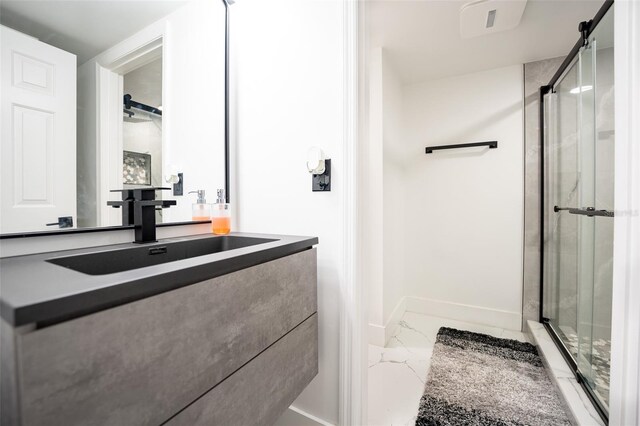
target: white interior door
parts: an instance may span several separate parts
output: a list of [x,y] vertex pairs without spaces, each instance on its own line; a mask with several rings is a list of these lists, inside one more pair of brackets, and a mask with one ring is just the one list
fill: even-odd
[[76,224],[76,56],[26,35],[2,26],[0,35],[1,53],[1,170],[0,233],[6,233],[57,229],[56,225],[47,227],[48,223],[57,223],[59,218],[72,216],[74,228]]

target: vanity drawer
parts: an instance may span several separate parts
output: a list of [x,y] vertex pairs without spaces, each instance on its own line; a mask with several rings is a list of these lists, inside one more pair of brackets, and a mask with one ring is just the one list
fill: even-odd
[[20,398],[19,418],[22,425],[62,424],[67,425],[104,425],[161,424],[213,387],[317,311],[316,276],[316,249],[310,249],[296,254],[162,294],[55,325],[16,336]]
[[317,313],[308,319],[278,341],[242,368],[222,382],[168,422],[166,426],[204,426],[219,425],[268,426],[273,424],[291,404],[318,372],[318,322]]

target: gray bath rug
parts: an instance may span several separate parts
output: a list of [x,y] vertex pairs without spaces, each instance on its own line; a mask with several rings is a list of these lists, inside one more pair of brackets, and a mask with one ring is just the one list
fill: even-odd
[[503,425],[514,426],[546,426],[571,425],[562,404],[545,370],[535,347],[527,343],[443,327],[439,330],[433,352],[430,369],[415,426]]

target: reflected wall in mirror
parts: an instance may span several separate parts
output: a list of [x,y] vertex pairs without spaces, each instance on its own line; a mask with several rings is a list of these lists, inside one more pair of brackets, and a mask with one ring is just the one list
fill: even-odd
[[[143,186],[168,187],[172,190],[157,192],[157,198],[177,200],[177,205],[156,211],[157,223],[190,221],[195,196],[188,191],[205,190],[209,198],[225,185],[224,113],[225,109],[225,7],[221,0],[146,1],[142,0],[102,1],[82,0],[60,1],[3,0],[0,4],[1,43],[1,104],[2,108],[0,230],[1,234],[54,230],[64,227],[82,228],[123,225],[121,210],[107,206],[107,201],[120,199],[120,194],[110,190]],[[182,192],[173,190],[179,173],[182,177]]]

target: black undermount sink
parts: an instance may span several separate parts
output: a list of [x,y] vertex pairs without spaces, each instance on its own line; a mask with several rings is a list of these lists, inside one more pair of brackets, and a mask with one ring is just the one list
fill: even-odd
[[276,241],[275,239],[271,239],[237,236],[214,236],[207,238],[199,238],[191,240],[169,242],[143,246],[97,252],[65,257],[52,258],[47,260],[48,262],[80,272],[91,275],[103,275],[131,270],[186,259]]

